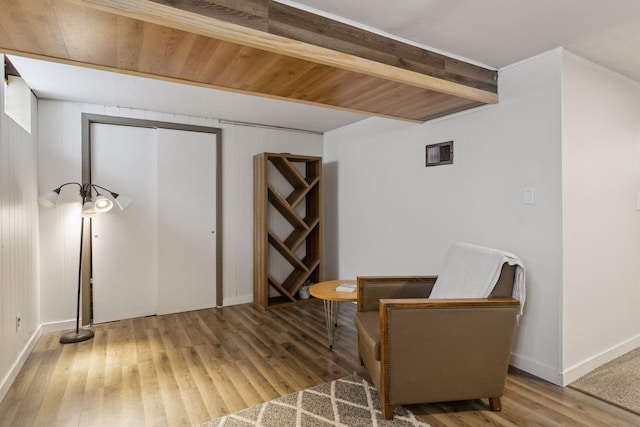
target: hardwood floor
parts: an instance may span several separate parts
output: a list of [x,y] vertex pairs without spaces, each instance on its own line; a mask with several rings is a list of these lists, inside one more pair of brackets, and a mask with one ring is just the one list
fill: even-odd
[[[250,304],[162,316],[132,319],[95,326],[96,338],[84,343],[64,345],[58,343],[60,332],[43,335],[0,406],[0,426],[191,426],[284,395],[357,372],[365,376],[357,362],[355,330],[353,326],[354,304],[342,304],[333,352],[328,350],[322,304],[318,303],[261,312]],[[501,412],[491,412],[486,401],[473,401],[411,406],[413,411],[431,425],[463,426],[483,424],[506,426],[539,425],[562,425],[625,426],[640,425],[640,417],[592,398],[572,389],[558,387],[520,372],[511,372],[508,378]]]

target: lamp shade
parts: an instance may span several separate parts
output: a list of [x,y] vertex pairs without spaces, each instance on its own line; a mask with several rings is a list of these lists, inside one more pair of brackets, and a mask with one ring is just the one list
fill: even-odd
[[94,204],[94,207],[97,212],[106,212],[112,209],[113,207],[113,202],[109,199],[104,196],[100,195],[98,195]]
[[84,217],[89,218],[96,216],[99,212],[96,210],[95,205],[91,199],[89,198],[85,198],[85,200],[83,204],[81,215]]
[[112,194],[114,198],[115,202],[121,210],[124,210],[132,201],[132,199],[126,196],[121,195],[114,193],[112,193]]
[[58,200],[60,191],[60,189],[56,189],[51,191],[44,196],[43,196],[38,199],[41,206],[49,208],[55,208],[57,205]]

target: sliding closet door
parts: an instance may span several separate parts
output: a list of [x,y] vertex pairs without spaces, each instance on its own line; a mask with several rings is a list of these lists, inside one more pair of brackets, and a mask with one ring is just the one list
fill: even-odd
[[132,198],[132,204],[122,212],[116,205],[110,212],[92,218],[93,282],[93,311],[95,323],[156,314],[157,310],[158,239],[157,188],[157,138],[155,129],[94,124],[92,128],[92,182]]
[[215,268],[215,209],[215,134],[181,131],[158,128],[158,309],[158,314],[178,312],[211,307],[215,306],[216,289],[215,284],[216,273]]
[[98,323],[126,318],[193,310],[216,306],[215,262],[216,258],[215,134],[163,129],[145,129],[127,126],[92,124],[92,182],[133,198],[133,203],[122,212],[116,207],[110,212],[93,218],[93,250],[94,322]]

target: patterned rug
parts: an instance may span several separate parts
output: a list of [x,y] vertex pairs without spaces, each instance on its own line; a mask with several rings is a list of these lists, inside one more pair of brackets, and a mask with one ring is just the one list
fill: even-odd
[[394,420],[385,420],[381,417],[379,397],[376,389],[361,377],[354,375],[295,393],[204,423],[199,427],[247,427],[251,426],[276,427],[326,427],[330,426],[349,427],[367,427],[371,426],[388,427],[406,427],[413,426],[428,427],[429,425],[417,419],[413,413],[403,407],[396,407]]
[[637,414],[640,415],[640,347],[614,360],[603,365],[572,383],[568,386],[582,392]]

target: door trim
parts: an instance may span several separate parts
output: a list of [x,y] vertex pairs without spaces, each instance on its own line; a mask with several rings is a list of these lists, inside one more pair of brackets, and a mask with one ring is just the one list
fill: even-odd
[[[216,228],[216,306],[222,306],[223,296],[223,272],[222,243],[223,239],[222,220],[222,162],[222,129],[212,127],[132,118],[82,113],[82,183],[91,182],[91,124],[104,124],[159,129],[169,129],[216,134],[215,148],[216,154],[216,216],[215,220]],[[91,256],[91,218],[85,234],[85,252],[83,258],[82,275],[82,314],[83,324],[88,324],[93,318],[91,294],[90,290],[91,270],[92,261]]]

